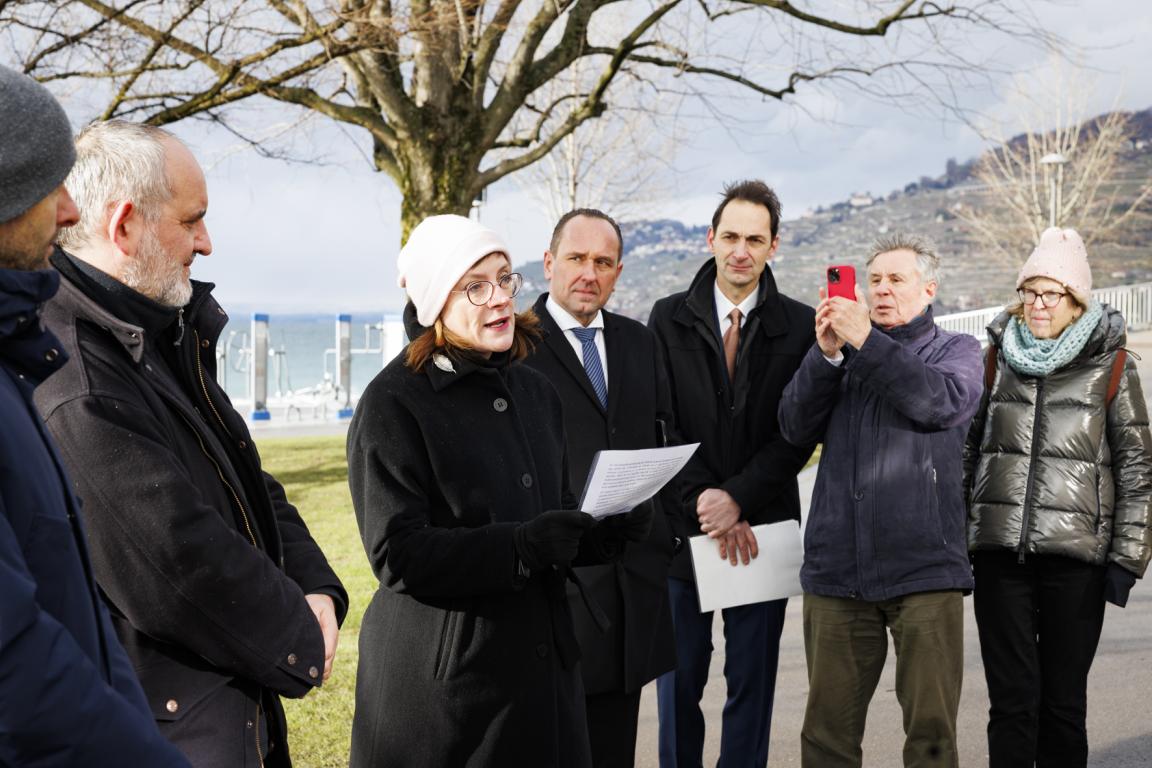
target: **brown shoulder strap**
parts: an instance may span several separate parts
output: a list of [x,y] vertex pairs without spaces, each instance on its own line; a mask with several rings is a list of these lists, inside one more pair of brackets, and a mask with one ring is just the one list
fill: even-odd
[[984,378],[985,390],[990,392],[994,384],[996,372],[998,351],[995,345],[989,342],[986,352],[985,361],[985,374]]
[[1122,375],[1125,367],[1127,356],[1127,349],[1121,348],[1116,352],[1111,369],[1111,374],[1106,396],[1106,407],[1110,407],[1117,393]]

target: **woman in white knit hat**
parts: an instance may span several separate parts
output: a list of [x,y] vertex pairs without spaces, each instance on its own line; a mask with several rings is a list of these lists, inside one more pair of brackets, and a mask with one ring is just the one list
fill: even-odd
[[550,766],[580,768],[591,765],[575,634],[563,583],[569,564],[601,561],[619,553],[623,541],[573,507],[567,484],[561,402],[543,375],[518,362],[532,348],[537,321],[530,311],[517,316],[513,303],[523,281],[511,268],[507,247],[496,233],[464,217],[447,215],[428,218],[414,229],[398,260],[400,283],[411,299],[404,315],[411,344],[372,381],[358,404],[348,439],[349,476],[356,515],[368,559],[381,584],[363,618],[350,766]]
[[972,426],[965,453],[965,486],[970,505],[969,542],[975,577],[974,604],[990,701],[988,739],[990,766],[1085,766],[1087,762],[1086,707],[1087,677],[1101,633],[1106,601],[1123,608],[1135,580],[1143,575],[1152,553],[1152,446],[1146,405],[1134,362],[1123,352],[1127,329],[1120,313],[1091,299],[1092,278],[1083,241],[1074,230],[1049,228],[1016,279],[1018,300],[988,326],[990,348],[986,364],[987,393]]

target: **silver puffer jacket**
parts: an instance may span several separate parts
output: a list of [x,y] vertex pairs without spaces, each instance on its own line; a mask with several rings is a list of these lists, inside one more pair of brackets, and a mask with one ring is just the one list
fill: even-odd
[[[994,382],[974,420],[965,449],[965,486],[969,508],[969,550],[1010,549],[1022,554],[1056,554],[1096,564],[1112,562],[1141,577],[1152,554],[1152,439],[1147,408],[1134,360],[1129,356],[1114,401],[1106,407],[1106,396],[1116,351],[1126,344],[1125,321],[1119,312],[1105,305],[1102,318],[1079,355],[1068,364],[1045,377],[1024,376],[1011,368],[1000,352]],[[988,325],[989,339],[999,348],[1009,315],[1005,312]]]

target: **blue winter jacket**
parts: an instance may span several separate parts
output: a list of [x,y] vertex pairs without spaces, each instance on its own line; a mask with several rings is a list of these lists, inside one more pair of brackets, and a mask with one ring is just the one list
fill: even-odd
[[188,766],[183,756],[160,736],[130,664],[113,631],[91,575],[75,500],[54,446],[32,404],[32,389],[65,361],[58,340],[40,327],[39,306],[56,292],[60,276],[52,270],[31,272],[0,269],[0,766]]
[[845,346],[845,361],[838,367],[828,362],[814,344],[783,394],[779,415],[783,437],[798,445],[821,441],[823,447],[804,539],[805,556],[800,579],[806,593],[877,601],[925,591],[972,589],[965,532],[966,518],[962,489],[962,451],[969,423],[978,407],[983,388],[980,346],[974,337],[936,328],[931,307],[910,323],[886,330],[875,325],[859,351]]

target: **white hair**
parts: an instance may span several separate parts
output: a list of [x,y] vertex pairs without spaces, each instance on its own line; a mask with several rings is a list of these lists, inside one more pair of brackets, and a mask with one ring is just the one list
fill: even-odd
[[124,201],[131,201],[146,221],[153,221],[159,213],[159,206],[171,199],[172,193],[166,171],[164,140],[174,138],[168,131],[152,126],[118,120],[91,123],[76,138],[76,162],[64,184],[79,209],[80,219],[76,225],[61,230],[59,239],[62,246],[71,249],[83,246],[99,235],[112,208]]
[[882,254],[900,250],[907,250],[914,254],[918,271],[923,282],[938,282],[940,259],[930,241],[922,237],[901,232],[879,238],[873,243],[866,266],[870,267],[875,259]]

